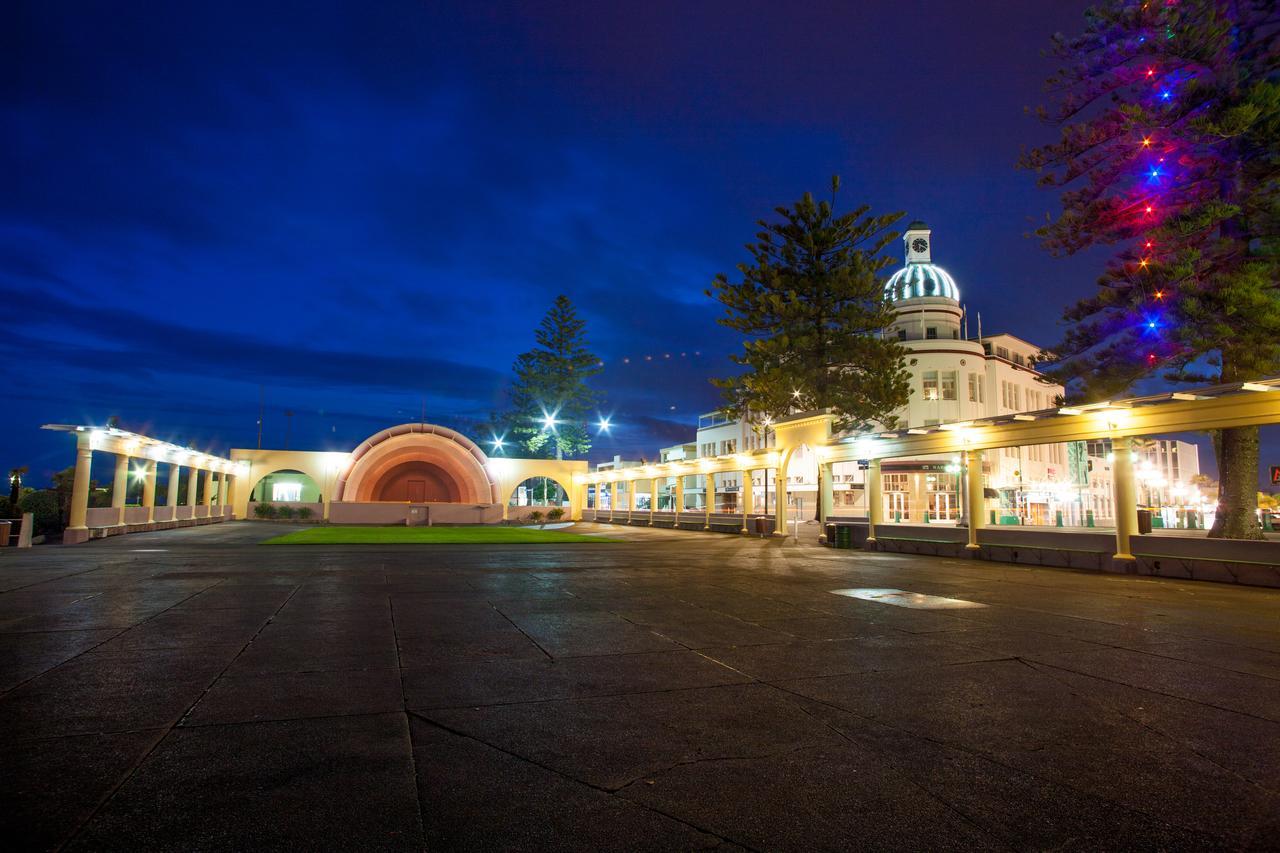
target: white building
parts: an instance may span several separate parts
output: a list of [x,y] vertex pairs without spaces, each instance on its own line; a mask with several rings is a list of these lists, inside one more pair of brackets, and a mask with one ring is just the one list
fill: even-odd
[[[971,335],[959,288],[950,274],[932,262],[932,232],[924,222],[914,221],[903,236],[905,264],[886,281],[885,292],[897,309],[897,318],[886,332],[906,349],[912,387],[910,402],[898,413],[895,428],[907,430],[994,416],[1057,409],[1064,388],[1045,379],[1035,366],[1042,348],[1010,334]],[[1106,525],[1112,517],[1109,449],[1080,443],[1008,448],[987,453],[984,462],[985,510],[997,524]],[[963,511],[959,459],[933,457],[882,461],[884,517],[887,521],[958,521]],[[769,422],[764,419],[733,420],[715,412],[701,417],[694,446],[696,456],[707,457],[773,446]],[[832,466],[835,515],[865,515],[863,475],[856,464],[843,463]],[[817,459],[801,450],[788,468],[789,496],[804,518],[817,506]],[[1197,447],[1183,442],[1161,442],[1178,447],[1156,454],[1168,483],[1189,483],[1192,471],[1198,473]],[[735,512],[741,484],[716,476],[714,497],[716,511]],[[685,490],[688,508],[705,507],[705,478],[700,477]],[[756,471],[754,507],[765,507],[769,482]]]

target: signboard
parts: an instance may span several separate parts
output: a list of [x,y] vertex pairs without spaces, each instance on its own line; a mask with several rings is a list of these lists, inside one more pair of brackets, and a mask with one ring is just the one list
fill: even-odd
[[1280,484],[1280,466],[1270,466],[1270,482],[1274,485]]

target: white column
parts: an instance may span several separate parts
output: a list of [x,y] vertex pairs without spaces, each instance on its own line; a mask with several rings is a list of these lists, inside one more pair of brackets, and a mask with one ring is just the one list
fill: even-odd
[[826,522],[833,514],[834,505],[832,473],[832,462],[823,462],[818,465],[819,517],[820,529],[819,542],[826,543]]
[[204,471],[204,494],[202,503],[206,506],[212,506],[213,486],[213,472],[211,468]]
[[1138,526],[1136,489],[1132,457],[1132,443],[1130,438],[1112,438],[1112,444],[1114,459],[1112,468],[1113,480],[1113,493],[1116,529],[1116,552],[1112,561],[1125,564],[1125,568],[1131,567],[1136,560],[1131,551],[1130,537],[1137,534]]
[[788,506],[788,498],[787,487],[784,469],[780,467],[775,469],[776,499],[775,536],[786,537]]
[[881,460],[875,459],[869,461],[869,467],[865,474],[864,491],[867,497],[869,526],[868,535],[866,542],[869,550],[875,549],[877,527],[882,524],[882,495]]
[[710,518],[714,502],[714,493],[715,489],[714,480],[714,474],[704,474],[704,530],[710,530]]
[[188,467],[188,484],[187,505],[193,508],[191,515],[195,516],[194,508],[197,504],[199,470],[193,466]]
[[649,526],[653,527],[654,517],[656,510],[658,499],[658,478],[653,476],[650,480],[650,503]]
[[749,517],[753,509],[753,484],[751,474],[753,473],[747,469],[742,472],[742,479],[740,487],[740,491],[743,500],[742,503],[743,517],[741,534],[750,534],[749,523]]
[[150,524],[155,521],[155,499],[157,472],[157,464],[155,460],[149,459],[145,462],[145,477],[143,485],[142,506],[147,508],[146,523]]
[[[226,500],[227,506],[232,508],[231,513],[229,517],[234,517],[235,482],[237,478],[232,474],[229,473],[225,475],[226,491]],[[325,504],[325,517],[327,520],[327,501]]]
[[966,476],[966,505],[968,520],[968,539],[966,550],[970,556],[977,556],[980,550],[978,539],[978,531],[985,525],[984,510],[984,492],[982,470],[983,451],[971,450],[965,452]]
[[116,524],[124,524],[124,508],[126,501],[128,478],[129,457],[125,454],[117,453],[115,457],[114,474],[111,501],[111,506],[117,510]]
[[178,491],[181,473],[181,467],[176,463],[170,462],[168,465],[168,479],[166,504],[170,509],[170,520],[177,520],[176,509],[178,501]]
[[87,512],[92,460],[92,448],[90,434],[81,432],[77,437],[77,456],[73,483],[68,531],[72,534],[65,539],[74,542],[82,542],[88,540]]
[[685,478],[682,473],[678,473],[675,479],[675,508],[676,516],[674,525],[678,527],[680,520],[680,515],[683,510]]

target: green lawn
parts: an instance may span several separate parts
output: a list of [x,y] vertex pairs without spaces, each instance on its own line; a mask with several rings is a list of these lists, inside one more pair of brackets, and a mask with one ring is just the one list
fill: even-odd
[[367,527],[326,526],[305,528],[272,539],[260,544],[275,545],[313,544],[334,545],[363,544],[547,544],[615,542],[620,540],[565,532],[561,530],[545,530],[490,526],[464,527],[413,527],[401,526]]

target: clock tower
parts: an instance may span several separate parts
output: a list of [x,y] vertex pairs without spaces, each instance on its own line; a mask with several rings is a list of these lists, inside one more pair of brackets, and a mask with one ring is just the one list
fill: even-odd
[[927,264],[931,262],[931,231],[925,222],[918,219],[909,224],[903,238],[906,264],[921,263]]

